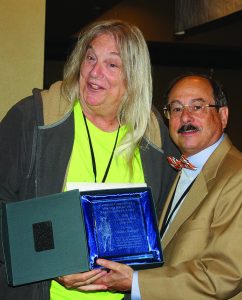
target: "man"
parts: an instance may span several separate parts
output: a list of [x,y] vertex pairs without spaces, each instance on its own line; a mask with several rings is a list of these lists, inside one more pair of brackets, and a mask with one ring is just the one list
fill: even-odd
[[[159,223],[162,237],[162,244],[164,255],[164,265],[160,268],[135,272],[128,266],[101,259],[97,261],[100,265],[112,270],[96,282],[102,288],[125,291],[132,288],[132,296],[138,286],[138,298],[133,299],[151,300],[160,299],[169,300],[242,299],[242,154],[231,143],[228,137],[224,132],[227,124],[228,116],[227,100],[222,88],[217,82],[204,75],[189,74],[177,78],[170,86],[167,93],[167,104],[164,109],[165,113],[169,120],[170,135],[181,151],[184,157],[189,159],[189,162],[184,159],[186,165],[190,165],[191,169],[182,168],[169,194]],[[174,167],[177,162],[171,158]],[[182,166],[183,162],[178,162],[178,166]]]

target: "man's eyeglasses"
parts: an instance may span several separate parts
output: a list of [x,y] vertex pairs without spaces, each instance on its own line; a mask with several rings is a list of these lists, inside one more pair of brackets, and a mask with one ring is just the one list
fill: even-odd
[[181,103],[177,102],[173,102],[175,103],[171,103],[164,106],[163,110],[165,115],[167,119],[173,118],[180,117],[184,109],[187,109],[189,112],[190,113],[197,116],[202,116],[206,108],[218,108],[222,107],[218,105],[206,104],[201,104],[193,103],[190,105],[185,105]]

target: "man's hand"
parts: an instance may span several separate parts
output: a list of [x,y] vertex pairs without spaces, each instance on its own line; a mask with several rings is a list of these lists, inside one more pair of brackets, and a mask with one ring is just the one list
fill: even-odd
[[95,281],[95,284],[102,284],[106,286],[108,290],[123,291],[130,291],[132,286],[133,269],[127,265],[114,262],[104,259],[98,259],[96,263],[110,270],[107,274],[101,277]]
[[96,269],[88,272],[67,275],[56,278],[56,281],[63,285],[64,286],[69,289],[76,289],[82,291],[106,290],[107,290],[107,286],[104,284],[100,283],[94,283],[94,282],[107,274],[107,271],[100,269]]

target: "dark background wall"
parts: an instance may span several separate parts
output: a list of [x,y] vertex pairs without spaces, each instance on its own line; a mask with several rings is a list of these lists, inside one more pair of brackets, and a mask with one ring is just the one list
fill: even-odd
[[[65,4],[58,3],[60,13],[56,14],[56,0],[46,0],[46,28],[45,61],[44,87],[48,88],[51,83],[62,78],[62,72],[64,63],[76,38],[78,31],[88,23],[98,19],[119,18],[135,24],[143,31],[149,47],[153,69],[154,91],[153,103],[161,110],[162,106],[162,95],[169,81],[176,76],[186,71],[193,71],[205,73],[213,73],[215,78],[223,84],[228,94],[230,111],[229,123],[227,131],[235,145],[242,151],[242,140],[240,132],[242,121],[242,103],[241,98],[242,76],[242,1],[204,0],[193,1],[189,0],[130,0],[122,1],[94,0],[90,1],[88,8],[84,8],[80,1],[70,0]],[[182,18],[201,22],[194,25],[181,23]],[[178,21],[185,26],[178,30]],[[199,6],[194,8],[194,2]],[[179,15],[182,10],[183,16]],[[183,10],[180,5],[184,5]],[[224,6],[229,3],[228,7]]]

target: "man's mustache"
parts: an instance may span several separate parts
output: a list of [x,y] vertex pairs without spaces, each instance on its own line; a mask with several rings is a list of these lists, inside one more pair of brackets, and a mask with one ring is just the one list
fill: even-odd
[[180,133],[182,133],[188,131],[199,131],[199,128],[191,124],[185,124],[183,125],[179,128],[177,132]]

